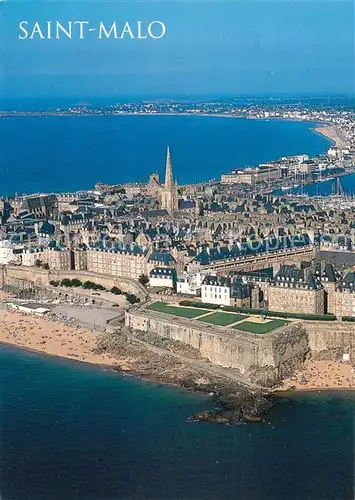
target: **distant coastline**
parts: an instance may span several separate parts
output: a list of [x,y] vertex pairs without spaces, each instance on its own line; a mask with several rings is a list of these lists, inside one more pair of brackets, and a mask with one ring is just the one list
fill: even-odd
[[[212,180],[217,182],[222,174],[230,171],[277,160],[282,157],[305,154],[311,156],[325,153],[332,143],[330,139],[314,132],[320,121],[293,120],[280,117],[263,118],[221,113],[149,113],[85,114],[23,112],[3,119],[3,173],[7,177],[2,189],[3,196],[12,193],[66,192],[91,189],[99,182],[106,184],[145,183],[151,172],[146,165],[152,165],[153,170],[161,170],[164,160],[161,154],[168,143],[171,147],[179,185],[204,184]],[[15,157],[19,159],[15,165],[10,134],[27,134],[27,128],[36,135],[34,142],[25,139],[22,150]],[[73,164],[69,175],[53,182],[60,168],[68,172],[68,167],[77,158],[86,159],[86,178],[79,173],[79,162]],[[41,152],[33,147],[40,135],[46,136],[47,147]],[[65,120],[70,116],[108,116],[101,120]],[[129,154],[131,144],[140,144],[145,150],[145,154],[138,154],[136,150]],[[34,167],[33,176],[26,175],[25,165]],[[209,115],[215,118],[230,118],[225,121],[206,120]],[[64,142],[67,146],[55,152],[55,145]],[[53,179],[46,169],[49,163],[53,165]],[[156,120],[152,118],[134,118],[138,116],[157,116]],[[82,136],[74,144],[73,137],[77,134]],[[147,133],[151,136],[151,140],[143,139]],[[117,135],[118,140],[112,141],[111,135]],[[251,146],[257,141],[258,145],[256,149]],[[206,137],[209,143],[207,148],[204,141]],[[113,116],[126,116],[117,120]],[[18,121],[9,119],[18,116]],[[20,177],[16,174],[19,167]],[[187,152],[191,146],[191,154]],[[91,147],[95,148],[91,154]]]
[[67,111],[0,111],[0,118],[23,117],[51,117],[55,116],[68,117],[83,117],[106,116],[180,116],[203,117],[229,118],[259,121],[280,121],[306,123],[317,125],[314,127],[310,126],[310,130],[330,140],[333,146],[340,148],[347,148],[347,143],[333,124],[325,122],[320,123],[318,122],[298,119],[294,118],[276,117],[256,117],[246,116],[242,114],[218,113],[175,112],[113,112],[107,112],[103,111],[99,113],[92,112],[78,113],[74,113]]
[[348,147],[346,142],[337,129],[334,125],[323,123],[323,124],[313,129],[315,132],[331,140],[333,145],[334,146],[338,148],[344,148]]

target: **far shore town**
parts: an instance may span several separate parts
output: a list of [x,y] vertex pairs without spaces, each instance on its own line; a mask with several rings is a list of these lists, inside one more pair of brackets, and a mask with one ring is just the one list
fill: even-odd
[[[9,196],[0,201],[1,228],[0,233],[1,341],[94,363],[119,365],[121,370],[142,374],[142,350],[149,351],[152,357],[170,356],[181,367],[195,370],[193,388],[209,389],[214,378],[223,378],[247,386],[251,391],[268,389],[355,387],[355,199],[341,187],[347,175],[355,172],[355,112],[343,109],[253,105],[242,107],[212,103],[204,104],[142,103],[134,105],[117,105],[109,108],[109,113],[176,113],[236,116],[263,119],[279,118],[315,122],[315,130],[334,141],[326,153],[313,157],[298,155],[225,173],[220,180],[178,186],[173,172],[173,152],[167,146],[164,180],[152,172],[147,182],[110,185],[99,183],[91,189],[66,193],[43,193]],[[311,197],[305,193],[307,184],[333,182],[332,195]],[[83,106],[52,112],[76,114],[95,113],[94,109]],[[58,338],[53,339],[53,328],[47,325],[53,320],[66,325],[57,327]],[[175,372],[167,381],[184,385]],[[16,112],[2,112],[10,119]]]

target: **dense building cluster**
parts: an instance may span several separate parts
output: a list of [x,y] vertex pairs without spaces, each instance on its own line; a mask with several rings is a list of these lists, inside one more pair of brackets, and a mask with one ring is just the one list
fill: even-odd
[[[311,198],[284,197],[252,190],[248,192],[233,184],[215,182],[178,186],[173,174],[171,155],[168,147],[164,183],[160,183],[158,174],[153,172],[147,183],[110,185],[98,184],[94,190],[60,194],[44,194],[8,197],[1,202],[0,265],[35,266],[50,270],[71,271],[89,271],[97,274],[147,282],[152,292],[176,294],[180,297],[194,297],[208,303],[289,313],[320,314],[333,314],[337,316],[355,316],[354,274],[344,263],[336,267],[324,263],[319,253],[335,252],[352,254],[355,243],[355,203],[343,196]],[[263,166],[257,175],[275,170],[282,167]],[[309,159],[297,157],[299,167],[311,164]],[[251,175],[247,169],[242,175]]]

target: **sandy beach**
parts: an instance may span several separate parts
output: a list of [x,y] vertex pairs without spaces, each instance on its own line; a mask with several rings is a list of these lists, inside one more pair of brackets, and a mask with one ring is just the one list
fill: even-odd
[[346,148],[347,146],[346,142],[344,140],[339,134],[336,128],[330,125],[321,125],[323,126],[316,127],[314,130],[318,133],[328,138],[333,141],[334,145],[335,146],[341,148]]
[[[47,354],[99,365],[110,366],[119,366],[122,371],[135,371],[137,359],[126,354],[112,356],[105,353],[98,353],[96,349],[101,333],[80,327],[60,323],[48,317],[32,315],[7,309],[0,309],[0,342],[15,346],[32,350]],[[280,391],[286,391],[292,388],[298,390],[329,389],[355,389],[355,374],[352,370],[351,364],[325,360],[320,361],[310,360],[305,363],[305,368],[290,379],[286,379],[282,385],[276,389]]]
[[[319,361],[315,360],[306,361],[305,369],[299,372],[296,376],[286,380],[284,382],[277,390],[286,391],[292,388],[298,390],[338,389],[355,389],[355,372],[352,372],[352,365],[350,364],[327,360],[323,360]],[[301,383],[301,379],[304,383]]]
[[97,354],[93,352],[95,348],[100,333],[78,327],[65,325],[43,317],[32,316],[21,312],[14,312],[3,309],[0,312],[0,342],[53,355],[95,364],[112,366],[118,364],[122,370],[130,370],[129,359],[117,359],[104,354]]

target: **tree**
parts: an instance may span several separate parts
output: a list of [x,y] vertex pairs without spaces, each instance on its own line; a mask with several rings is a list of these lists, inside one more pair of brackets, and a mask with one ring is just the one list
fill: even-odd
[[144,286],[146,286],[149,282],[149,277],[146,275],[145,274],[141,274],[138,279],[139,283],[143,285]]
[[55,287],[56,287],[60,284],[58,283],[60,282],[52,280],[48,283],[51,285]]
[[36,259],[35,264],[36,267],[41,267],[42,263],[43,262],[39,259]]
[[112,293],[116,295],[121,295],[122,293],[122,292],[118,287],[114,286],[113,286],[110,291]]
[[48,263],[44,263],[43,265],[43,269],[48,270],[50,269],[50,267]]
[[132,304],[139,303],[140,301],[140,299],[134,294],[129,293],[125,293],[126,298],[129,303]]
[[78,287],[82,286],[82,282],[78,279],[75,278],[71,280],[71,286]]
[[70,287],[72,286],[71,280],[67,278],[63,279],[61,282],[61,286]]

